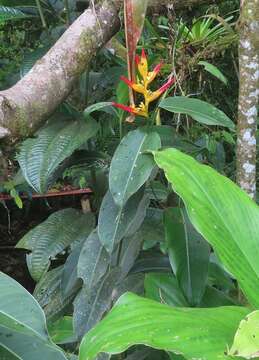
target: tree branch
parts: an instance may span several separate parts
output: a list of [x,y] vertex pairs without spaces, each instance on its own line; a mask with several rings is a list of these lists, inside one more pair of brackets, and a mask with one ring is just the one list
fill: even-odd
[[30,72],[15,85],[10,89],[0,92],[0,138],[8,135],[14,137],[25,136],[37,129],[41,124],[70,93],[74,82],[77,78],[87,67],[93,57],[100,48],[118,31],[119,27],[118,8],[112,1],[106,0],[99,8],[86,10],[69,28],[43,58],[37,62]]

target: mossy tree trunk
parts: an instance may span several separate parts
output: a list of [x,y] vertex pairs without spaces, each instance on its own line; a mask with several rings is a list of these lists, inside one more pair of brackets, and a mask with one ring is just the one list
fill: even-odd
[[83,73],[98,50],[107,43],[110,38],[118,31],[120,23],[116,3],[110,0],[106,0],[98,7],[88,9],[73,23],[57,42],[41,60],[37,61],[32,70],[10,89],[0,92],[0,139],[9,135],[14,138],[28,135],[38,128],[42,123],[70,93],[75,82],[80,74]]
[[239,56],[239,70],[240,76],[239,99],[238,123],[237,150],[237,182],[241,188],[247,192],[253,198],[255,198],[256,190],[256,141],[257,119],[257,110],[259,94],[259,0],[245,0],[241,2],[240,27]]

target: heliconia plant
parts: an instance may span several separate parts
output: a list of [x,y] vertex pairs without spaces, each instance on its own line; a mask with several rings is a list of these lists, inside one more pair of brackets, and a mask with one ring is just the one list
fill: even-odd
[[[124,0],[124,16],[125,32],[127,55],[128,76],[131,81],[135,81],[136,74],[135,71],[135,58],[137,45],[141,35],[145,19],[145,16],[147,8],[148,0]],[[132,107],[134,106],[135,102],[133,91],[129,88],[129,100]]]
[[142,101],[137,105],[126,106],[123,104],[113,103],[114,106],[135,115],[143,116],[144,117],[148,117],[149,113],[149,104],[159,98],[166,90],[170,88],[175,81],[175,78],[169,78],[167,82],[161,87],[155,91],[151,91],[149,88],[150,84],[154,81],[160,70],[162,66],[162,63],[158,63],[152,71],[149,71],[148,64],[148,59],[143,48],[141,56],[136,55],[135,61],[137,65],[139,76],[137,76],[135,82],[130,80],[123,76],[121,78],[129,87],[138,94],[140,94],[144,97],[144,101]]

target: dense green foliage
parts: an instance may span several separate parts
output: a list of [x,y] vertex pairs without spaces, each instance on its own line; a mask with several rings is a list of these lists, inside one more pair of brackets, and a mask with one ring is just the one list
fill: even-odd
[[[259,207],[229,179],[235,179],[235,126],[237,97],[236,54],[236,3],[228,0],[221,7],[209,6],[176,17],[173,12],[143,17],[136,12],[138,31],[144,26],[137,53],[143,48],[148,56],[149,70],[162,61],[164,65],[155,80],[154,89],[158,89],[166,78],[175,78],[159,100],[150,104],[148,119],[137,115],[132,123],[128,122],[128,114],[113,106],[114,102],[127,106],[129,101],[128,88],[118,78],[127,73],[127,65],[124,29],[113,39],[122,51],[113,53],[107,48],[101,50],[91,65],[80,78],[72,93],[33,137],[22,141],[12,149],[4,142],[11,170],[2,176],[1,191],[9,192],[23,212],[32,199],[23,200],[22,195],[43,194],[67,187],[84,189],[90,187],[93,191],[90,199],[82,199],[82,209],[64,208],[50,213],[49,217],[26,233],[15,247],[25,250],[28,269],[36,284],[32,296],[10,277],[0,272],[0,359],[66,359],[79,360],[104,359],[191,360],[242,359],[259,358],[258,310],[259,306]],[[27,73],[36,61],[40,59],[87,5],[84,1],[43,0],[38,2],[30,1],[0,0],[0,39],[6,39],[1,43],[0,86],[5,88]],[[137,81],[145,80],[138,66]],[[143,93],[136,93],[136,102],[141,101]],[[18,50],[22,45],[25,49],[23,57]]]

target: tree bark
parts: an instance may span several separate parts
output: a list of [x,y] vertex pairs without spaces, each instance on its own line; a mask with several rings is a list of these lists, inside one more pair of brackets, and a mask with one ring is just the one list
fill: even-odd
[[245,0],[241,6],[240,23],[239,59],[240,84],[239,91],[239,102],[237,144],[237,182],[241,188],[247,192],[253,198],[255,198],[256,192],[256,141],[257,119],[257,109],[259,94],[259,0]]
[[[90,8],[83,13],[68,29],[44,57],[36,63],[29,73],[10,89],[0,92],[0,138],[8,137],[17,138],[23,136],[27,136],[35,131],[42,123],[68,95],[71,91],[73,85],[78,77],[88,66],[92,58],[101,47],[112,38],[119,28],[119,21],[118,12],[124,0],[104,0],[97,9]],[[182,7],[187,7],[210,2],[206,0],[150,0],[149,6],[157,4],[164,5],[173,4],[176,9]],[[216,3],[221,0],[215,0]]]
[[74,82],[78,77],[87,67],[93,57],[96,53],[119,29],[119,21],[117,4],[107,0],[98,8],[86,10],[68,29],[44,57],[38,61],[29,73],[10,89],[0,92],[0,138],[9,135],[13,137],[27,136],[40,126],[43,120],[47,118],[55,109],[68,95],[71,91]]

